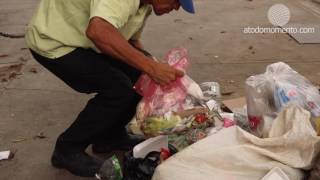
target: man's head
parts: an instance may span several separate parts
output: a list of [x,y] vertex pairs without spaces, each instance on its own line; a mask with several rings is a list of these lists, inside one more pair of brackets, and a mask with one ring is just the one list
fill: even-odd
[[170,12],[173,10],[178,10],[180,7],[181,6],[187,11],[191,13],[195,13],[194,12],[193,0],[148,0],[148,3],[151,4],[156,15],[162,15]]

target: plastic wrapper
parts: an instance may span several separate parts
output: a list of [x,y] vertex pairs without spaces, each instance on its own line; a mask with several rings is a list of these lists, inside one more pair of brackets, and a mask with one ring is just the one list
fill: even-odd
[[207,97],[214,97],[219,98],[223,95],[221,95],[220,84],[216,82],[204,82],[200,84],[200,86],[203,90],[204,95]]
[[167,132],[165,131],[169,131],[177,126],[182,120],[179,116],[173,115],[168,118],[166,118],[162,116],[151,116],[145,119],[143,126],[143,132],[148,135],[155,136],[159,133],[164,134]]
[[174,147],[179,151],[181,151],[182,150],[190,145],[188,141],[187,140],[185,135],[184,135],[173,134],[168,136],[169,138],[169,144],[170,144]]
[[202,129],[198,129],[197,128],[193,129],[190,129],[187,131],[181,134],[173,134],[168,136],[169,138],[169,144],[174,147],[179,151],[180,151],[194,143],[202,139],[203,139],[209,135],[210,135],[210,132],[211,128]]
[[[170,112],[162,116],[148,116],[141,122],[140,126],[144,134],[148,136],[166,135],[174,133],[183,133],[191,129],[204,129],[208,127],[214,126],[214,122],[215,120],[213,116],[210,116],[210,112],[208,112],[206,108],[200,107],[194,108],[172,113]],[[201,121],[198,119],[201,119],[200,116],[206,117]]]
[[206,137],[207,135],[207,134],[204,130],[200,129],[194,129],[190,131],[186,134],[186,140],[190,143],[188,144],[192,144]]
[[292,69],[286,64],[282,62],[278,62],[268,66],[265,73],[258,75],[249,77],[246,81],[246,93],[248,117],[251,129],[253,133],[259,136],[262,136],[264,129],[264,116],[273,117],[285,107],[289,104],[295,104],[311,112],[314,121],[320,117],[320,97],[318,89],[314,86],[304,77]]
[[245,130],[249,132],[250,130],[250,126],[248,121],[247,106],[245,106],[241,108],[237,108],[233,110],[234,116],[234,118],[236,122],[237,126],[238,126]]

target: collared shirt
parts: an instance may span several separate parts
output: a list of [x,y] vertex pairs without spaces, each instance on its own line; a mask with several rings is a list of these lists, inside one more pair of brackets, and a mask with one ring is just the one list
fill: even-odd
[[88,39],[85,33],[90,19],[93,17],[99,17],[104,19],[116,27],[125,39],[138,39],[142,30],[146,19],[152,10],[151,5],[146,5],[140,6],[140,0],[42,0],[31,21],[27,28],[26,37],[27,46],[37,53],[45,57],[53,59],[67,54],[78,47],[86,48],[90,48],[98,51],[94,44]]

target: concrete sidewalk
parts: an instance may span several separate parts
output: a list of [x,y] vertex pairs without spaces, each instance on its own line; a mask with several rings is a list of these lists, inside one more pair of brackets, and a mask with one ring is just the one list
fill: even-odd
[[[276,3],[283,3],[290,8],[292,17],[291,22],[320,23],[319,15],[294,0],[234,0],[226,1],[196,0],[197,15],[190,15],[182,12],[175,12],[162,17],[153,16],[149,19],[142,39],[147,49],[160,59],[169,50],[174,47],[184,47],[188,49],[190,54],[191,64],[188,74],[198,82],[211,81],[219,81],[224,91],[235,91],[233,95],[224,98],[232,98],[244,95],[244,81],[248,76],[263,72],[268,64],[279,61],[284,61],[288,63],[295,69],[316,84],[320,84],[320,44],[306,45],[300,45],[286,34],[243,34],[243,28],[250,26],[270,27],[267,17],[267,12],[270,6]],[[12,149],[17,150],[15,158],[9,161],[0,161],[0,180],[44,180],[54,180],[89,179],[76,177],[63,170],[54,169],[50,164],[50,158],[56,137],[72,122],[91,96],[76,93],[33,60],[26,48],[23,38],[15,39],[0,37],[0,78],[2,72],[7,81],[0,83],[0,150]],[[23,33],[25,26],[30,19],[32,13],[39,0],[12,0],[10,1],[0,1],[0,32],[15,33]],[[43,139],[34,137],[42,131],[47,138]],[[7,67],[12,64],[21,66],[11,68]],[[1,55],[9,55],[3,58]],[[315,4],[314,9],[318,8]]]

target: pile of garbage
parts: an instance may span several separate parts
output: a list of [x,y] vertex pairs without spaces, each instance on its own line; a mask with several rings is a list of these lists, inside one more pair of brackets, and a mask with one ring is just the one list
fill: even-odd
[[[135,89],[143,98],[137,107],[136,120],[136,125],[146,137],[154,137],[160,135],[169,135],[169,143],[179,150],[180,150],[206,137],[218,124],[222,124],[224,118],[221,116],[220,99],[221,96],[219,84],[214,82],[204,82],[199,85],[187,75],[181,78],[180,78],[166,86],[161,86],[152,81],[151,78],[146,75],[142,75],[135,85]],[[167,63],[172,66],[185,72],[188,66],[189,62],[186,50],[184,49],[173,49],[166,55]],[[229,124],[232,124],[233,117],[230,117]]]
[[[198,84],[187,75],[165,86],[160,86],[146,75],[142,75],[134,87],[143,98],[137,108],[136,118],[129,124],[129,130],[135,134],[143,135],[149,139],[138,145],[131,151],[126,153],[123,164],[124,175],[123,179],[132,180],[139,179],[144,180],[152,179],[156,180],[175,179],[241,179],[250,180],[259,179],[268,180],[277,178],[281,180],[292,179],[299,179],[306,177],[305,172],[311,170],[320,150],[320,126],[320,98],[319,89],[288,65],[282,62],[278,62],[268,66],[265,73],[249,77],[246,81],[246,97],[230,101],[238,106],[234,107],[229,106],[227,101],[222,101],[219,83],[213,82],[206,82]],[[186,49],[173,49],[166,56],[168,64],[186,73],[189,62]],[[320,179],[319,164],[310,174],[310,180]],[[201,170],[202,174],[196,173]],[[115,177],[119,177],[119,173]]]

